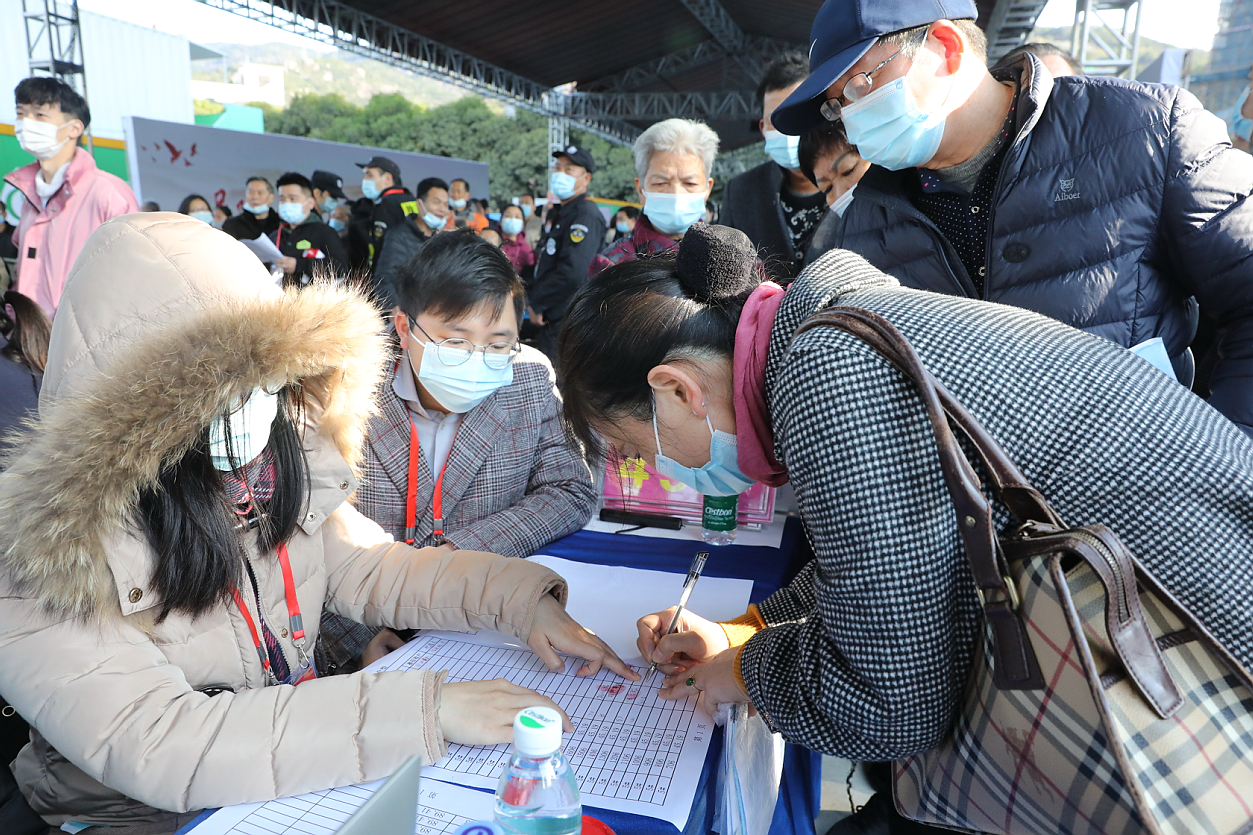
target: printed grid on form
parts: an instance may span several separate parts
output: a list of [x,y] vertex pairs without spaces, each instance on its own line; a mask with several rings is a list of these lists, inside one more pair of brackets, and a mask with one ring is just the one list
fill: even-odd
[[[695,712],[694,701],[667,702],[657,698],[658,679],[643,687],[644,682],[629,682],[604,668],[597,675],[581,677],[573,674],[582,661],[569,661],[568,672],[552,673],[531,650],[484,645],[436,636],[417,637],[409,646],[413,653],[392,669],[447,669],[450,683],[502,677],[552,698],[567,712],[576,728],[563,742],[563,749],[579,779],[579,790],[584,797],[626,800],[665,806],[685,740],[703,744],[710,733],[710,724]],[[436,771],[452,772],[441,779],[456,780],[455,773],[497,779],[510,755],[510,745],[474,746],[450,744],[448,757],[431,767]],[[647,669],[633,668],[642,675]]]
[[[223,810],[197,828],[197,832],[220,831],[227,835],[333,835],[348,819],[385,782],[381,780],[372,783],[329,790]],[[422,781],[414,835],[446,835],[454,832],[461,825],[491,814],[491,796],[460,787],[432,781]],[[219,814],[223,820],[214,821]]]

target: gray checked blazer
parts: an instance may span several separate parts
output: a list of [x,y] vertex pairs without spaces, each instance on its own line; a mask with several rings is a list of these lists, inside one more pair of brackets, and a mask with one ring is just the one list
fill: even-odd
[[[541,547],[582,527],[590,518],[598,500],[596,485],[581,451],[567,440],[561,416],[561,402],[550,361],[540,352],[524,345],[514,367],[514,380],[464,416],[450,452],[444,480],[444,538],[460,549],[492,552],[510,557],[525,557]],[[370,422],[362,463],[361,486],[354,500],[358,509],[398,540],[404,539],[410,432],[409,414],[405,403],[392,390],[393,373],[386,376],[379,393],[380,411]],[[319,673],[345,671],[377,631],[328,614],[324,615],[319,644]],[[415,547],[440,544],[433,536],[432,502],[435,479],[423,456],[417,483]]]

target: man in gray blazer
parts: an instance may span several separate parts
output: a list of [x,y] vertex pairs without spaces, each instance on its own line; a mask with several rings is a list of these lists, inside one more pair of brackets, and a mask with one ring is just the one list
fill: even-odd
[[[354,500],[358,509],[400,540],[414,544],[521,557],[585,525],[597,503],[597,491],[581,450],[566,437],[552,365],[542,353],[517,343],[525,290],[504,253],[469,231],[433,236],[395,276],[397,357],[379,392],[379,413],[371,420],[363,455],[361,487]],[[318,658],[321,675],[352,670],[401,645],[398,635],[324,615]]]

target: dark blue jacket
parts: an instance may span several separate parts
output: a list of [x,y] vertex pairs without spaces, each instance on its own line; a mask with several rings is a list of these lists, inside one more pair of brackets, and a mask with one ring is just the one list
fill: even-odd
[[[1010,68],[1020,70],[1017,135],[1004,158],[995,196],[987,253],[983,299],[1035,311],[1129,347],[1160,335],[1172,357],[1183,355],[1195,334],[1196,306],[1219,323],[1219,362],[1212,382],[1210,403],[1253,435],[1253,200],[1253,156],[1232,149],[1224,124],[1187,91],[1170,86],[1091,77],[1053,78],[1028,54]],[[865,175],[842,222],[824,228],[822,245],[849,248],[908,286],[953,295],[978,297],[959,257],[932,222],[909,202],[919,188],[916,169],[891,172],[874,165]]]

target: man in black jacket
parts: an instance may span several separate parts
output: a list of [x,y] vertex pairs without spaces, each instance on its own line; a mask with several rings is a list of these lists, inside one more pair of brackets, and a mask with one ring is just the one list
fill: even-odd
[[551,190],[562,203],[549,212],[547,229],[537,253],[534,275],[528,293],[528,310],[531,322],[537,329],[537,347],[555,361],[557,335],[571,299],[586,281],[592,261],[604,246],[605,224],[599,209],[585,194],[597,165],[588,150],[572,145],[553,154],[556,161],[551,178]]
[[860,182],[833,243],[853,251],[910,287],[994,301],[1034,310],[1130,348],[1160,336],[1181,381],[1190,384],[1197,305],[1220,325],[1210,404],[1253,435],[1253,227],[1253,158],[1231,149],[1224,125],[1184,89],[1091,76],[1053,79],[1034,55],[1024,55],[994,75],[986,69],[985,40],[973,22],[978,10],[970,0],[830,0],[818,12],[811,34],[810,75],[773,114],[778,129],[797,136],[826,120],[841,120],[860,155],[874,164]]
[[316,209],[311,181],[299,173],[289,172],[278,179],[278,214],[282,222],[272,236],[276,245],[284,257],[280,264],[284,271],[284,283],[305,285],[318,275],[345,276],[349,268],[348,253],[337,232],[324,222]]
[[363,171],[362,188],[364,196],[373,202],[368,222],[364,224],[364,236],[369,266],[373,270],[377,265],[383,240],[388,230],[400,225],[405,218],[418,210],[414,196],[402,185],[400,169],[393,160],[381,156],[376,156],[366,163],[359,164]]
[[281,221],[276,212],[271,208],[275,195],[274,189],[268,179],[258,176],[252,176],[246,182],[246,193],[242,212],[227,218],[222,227],[223,231],[239,240],[254,240],[263,235],[269,235],[278,229]]
[[409,261],[434,234],[445,229],[447,220],[451,213],[448,184],[440,178],[431,177],[421,181],[417,188],[417,210],[387,232],[373,275],[373,293],[385,311],[390,311],[397,303],[394,281],[401,267]]
[[790,52],[781,56],[768,66],[757,89],[756,97],[763,114],[758,126],[766,138],[766,149],[772,160],[732,178],[726,185],[719,224],[742,230],[757,247],[772,279],[785,285],[795,277],[806,262],[806,253],[814,233],[827,211],[825,198],[801,171],[798,156],[798,137],[785,135],[774,129],[771,119],[772,113],[808,75],[807,59],[802,52]]

